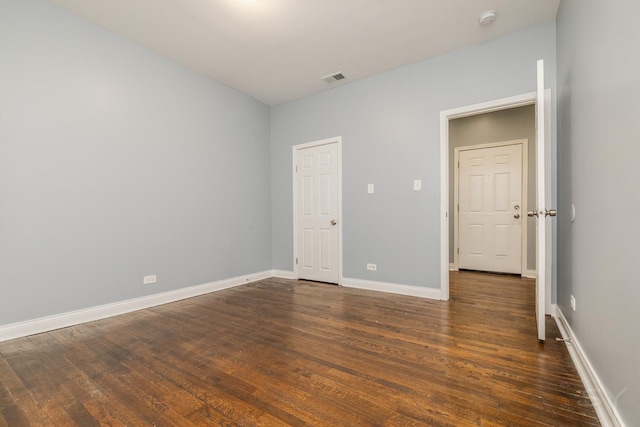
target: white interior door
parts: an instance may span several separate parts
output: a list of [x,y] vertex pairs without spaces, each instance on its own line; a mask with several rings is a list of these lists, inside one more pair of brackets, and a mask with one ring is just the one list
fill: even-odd
[[303,279],[333,283],[339,283],[339,245],[337,220],[338,220],[338,155],[337,143],[331,143],[297,150],[296,168],[297,190],[297,228],[296,232],[297,240],[297,252],[296,257],[298,277]]
[[459,150],[458,202],[459,206],[459,253],[458,264],[459,268],[485,271],[521,274],[522,264],[522,180],[523,156],[521,144]]
[[556,216],[556,210],[547,208],[546,201],[546,190],[548,178],[546,174],[545,141],[546,131],[544,75],[544,65],[543,60],[538,60],[537,65],[536,117],[536,168],[537,172],[536,191],[536,209],[528,212],[529,216],[534,217],[536,222],[536,318],[539,341],[545,341],[545,311],[547,283],[550,279],[551,264],[550,260],[551,252],[547,246],[546,216]]

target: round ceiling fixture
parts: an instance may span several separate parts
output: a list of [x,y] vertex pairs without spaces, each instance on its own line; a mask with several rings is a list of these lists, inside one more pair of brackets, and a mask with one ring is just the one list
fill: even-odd
[[483,12],[479,17],[479,24],[482,26],[487,26],[491,24],[495,21],[497,15],[495,10],[490,10]]

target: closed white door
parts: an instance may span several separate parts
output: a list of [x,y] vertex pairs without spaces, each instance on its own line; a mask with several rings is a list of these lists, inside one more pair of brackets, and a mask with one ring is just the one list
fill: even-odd
[[297,150],[296,172],[297,186],[297,250],[296,259],[298,270],[298,278],[333,283],[338,283],[339,275],[338,264],[339,260],[338,217],[338,173],[337,142],[318,146]]
[[459,254],[459,268],[475,270],[521,274],[522,264],[521,260],[522,252],[522,144],[463,150],[459,152]]

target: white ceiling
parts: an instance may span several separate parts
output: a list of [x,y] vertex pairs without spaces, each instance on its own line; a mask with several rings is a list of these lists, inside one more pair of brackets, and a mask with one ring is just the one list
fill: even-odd
[[[408,64],[555,19],[560,0],[219,0],[49,0],[118,34],[189,68],[244,92],[269,105],[275,105]],[[498,14],[496,22],[487,28],[478,25],[479,14],[493,8]],[[319,78],[341,70],[349,79],[338,83],[328,84]]]

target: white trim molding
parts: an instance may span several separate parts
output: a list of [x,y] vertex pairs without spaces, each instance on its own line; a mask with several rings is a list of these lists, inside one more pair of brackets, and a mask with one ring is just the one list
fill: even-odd
[[560,308],[556,307],[556,314],[555,319],[570,355],[582,381],[587,391],[598,417],[603,427],[624,427],[625,425],[621,418],[603,384],[583,350],[573,332],[567,320],[564,316]]
[[425,298],[439,300],[441,299],[441,290],[436,288],[431,288],[398,284],[393,283],[372,281],[348,278],[342,278],[342,286],[347,287],[368,290],[390,293]]
[[246,284],[272,277],[272,271],[266,271],[222,280],[175,290],[122,301],[59,314],[11,324],[0,326],[0,342],[54,330],[83,323],[102,319],[143,309],[165,304],[213,292]]
[[449,263],[449,271],[458,271],[458,267],[457,266],[455,263]]
[[522,277],[535,279],[537,274],[536,270],[527,269],[523,271],[522,276]]
[[294,280],[296,279],[296,275],[294,271],[278,270],[272,270],[271,272],[271,276],[273,277],[285,279],[290,279]]

